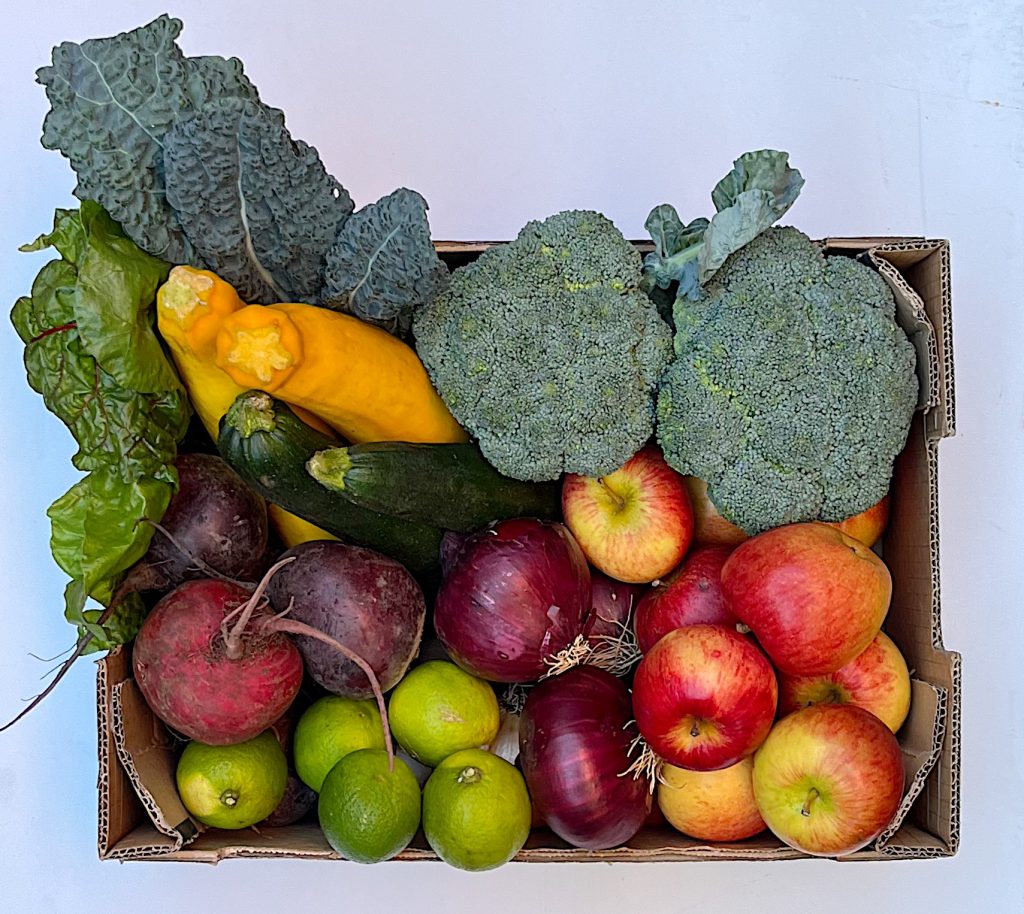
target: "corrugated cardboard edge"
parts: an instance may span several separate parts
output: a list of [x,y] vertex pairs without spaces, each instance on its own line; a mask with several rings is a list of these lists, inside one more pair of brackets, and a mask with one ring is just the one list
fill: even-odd
[[[873,847],[841,859],[850,860],[941,857],[956,853],[959,842],[960,711],[960,657],[942,648],[939,590],[937,461],[937,439],[955,433],[948,241],[883,238],[827,239],[822,242],[827,249],[859,254],[877,267],[900,301],[903,319],[919,320],[922,307],[934,332],[932,340],[914,341],[926,359],[928,395],[924,415],[930,529],[931,591],[931,645],[936,656],[928,659],[929,672],[945,683],[941,686],[921,682],[914,687],[930,689],[934,699],[929,750],[903,745],[909,783],[900,812]],[[197,837],[196,825],[186,818],[172,825],[158,796],[173,788],[173,758],[166,747],[154,756],[159,760],[144,783],[138,765],[147,755],[129,747],[124,732],[124,702],[142,701],[132,682],[110,682],[105,657],[97,677],[101,771],[100,784],[100,854],[103,858],[180,860],[211,863],[235,857],[337,858],[314,826],[312,835],[289,829],[284,847],[272,830],[242,834],[210,832]],[[523,862],[791,859],[805,856],[768,838],[740,845],[706,846],[672,833],[659,843],[656,835],[644,833],[629,845],[605,851],[581,851],[565,846],[536,846],[537,840],[560,844],[553,836],[535,836],[516,859]],[[142,823],[116,836],[109,819],[116,778],[110,775],[112,743],[125,781],[144,805],[152,824]],[[939,257],[939,270],[927,269],[930,284],[938,272],[938,288],[923,288],[906,273],[933,255]],[[493,242],[438,242],[438,252],[470,258]],[[437,859],[426,847],[412,847],[396,859],[409,860]],[[932,833],[933,818],[947,810],[944,836]],[[176,794],[169,805],[181,807]],[[915,814],[923,804],[926,812]],[[151,780],[160,782],[154,791]],[[907,821],[908,811],[916,821]]]

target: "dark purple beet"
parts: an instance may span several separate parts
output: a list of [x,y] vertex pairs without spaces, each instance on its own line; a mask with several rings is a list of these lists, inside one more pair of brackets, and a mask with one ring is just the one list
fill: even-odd
[[530,691],[520,722],[520,762],[535,808],[555,833],[574,846],[591,849],[612,848],[629,840],[640,830],[652,804],[648,780],[623,773],[630,767],[629,746],[637,734],[628,687],[611,673],[589,666],[580,666],[541,682]]
[[142,563],[155,568],[167,579],[170,588],[186,580],[209,576],[208,567],[229,578],[252,582],[260,577],[268,533],[266,505],[219,456],[205,454],[181,454],[175,462],[179,477],[179,485],[160,524],[173,540],[157,529]]
[[[398,562],[372,550],[333,541],[311,541],[287,551],[282,558],[296,558],[280,569],[271,580],[266,593],[277,614],[291,608],[285,619],[296,620],[324,632],[363,658],[375,672],[384,691],[396,685],[419,650],[427,609],[421,588],[409,572]],[[318,641],[297,633],[294,639],[312,679],[331,693],[352,698],[367,698],[373,695],[368,678],[357,665]]]
[[300,780],[294,772],[289,770],[285,792],[283,798],[273,812],[259,824],[271,827],[281,827],[291,825],[303,819],[314,807],[317,801],[317,794]]

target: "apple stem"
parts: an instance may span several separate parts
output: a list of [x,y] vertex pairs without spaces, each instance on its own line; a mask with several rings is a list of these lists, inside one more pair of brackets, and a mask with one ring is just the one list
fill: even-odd
[[811,807],[815,800],[820,796],[819,791],[815,788],[811,788],[801,810],[801,815],[808,818],[810,815]]
[[619,511],[621,511],[626,507],[626,503],[625,499],[611,488],[605,481],[603,477],[599,477],[598,481],[615,503]]
[[690,732],[690,736],[695,739],[700,736],[700,729],[698,724],[696,720],[692,724]]

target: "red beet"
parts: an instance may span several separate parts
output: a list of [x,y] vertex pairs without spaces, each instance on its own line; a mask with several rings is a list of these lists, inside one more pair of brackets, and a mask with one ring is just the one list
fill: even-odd
[[280,721],[300,689],[304,667],[298,649],[283,633],[298,635],[327,645],[363,672],[380,710],[389,761],[393,765],[393,752],[382,689],[374,671],[361,656],[326,633],[280,613],[272,615],[263,594],[276,573],[297,560],[290,555],[271,567],[251,596],[247,587],[218,580],[186,582],[159,602],[144,623],[136,639],[133,658],[136,680],[152,710],[167,724],[190,737],[212,745],[224,745],[247,740]]
[[280,718],[296,696],[302,681],[303,667],[299,652],[285,634],[255,629],[242,639],[242,656],[231,659],[222,628],[226,616],[247,602],[252,595],[247,588],[227,581],[209,579],[186,582],[160,600],[145,621],[136,638],[133,656],[135,679],[148,704],[159,718],[181,734],[213,746],[240,742],[256,736]]
[[637,605],[635,616],[635,630],[640,650],[644,653],[648,652],[660,638],[676,628],[696,624],[716,624],[735,627],[740,621],[728,608],[721,585],[721,570],[733,547],[716,545],[694,549],[670,576],[642,596]]
[[[282,557],[294,559],[273,576],[267,592],[275,612],[288,614],[281,622],[298,621],[329,636],[363,658],[375,673],[383,690],[391,689],[401,678],[418,651],[426,617],[426,604],[420,585],[400,563],[372,550],[332,541],[311,541],[291,549]],[[339,655],[325,643],[297,633],[296,643],[312,678],[329,692],[351,698],[369,698],[375,691],[363,668]]]
[[179,485],[161,521],[161,527],[173,537],[173,541],[158,529],[142,562],[159,570],[172,588],[185,580],[210,576],[209,569],[229,578],[252,581],[261,575],[268,535],[267,513],[263,499],[249,488],[224,460],[214,454],[180,454],[174,463],[179,475]]

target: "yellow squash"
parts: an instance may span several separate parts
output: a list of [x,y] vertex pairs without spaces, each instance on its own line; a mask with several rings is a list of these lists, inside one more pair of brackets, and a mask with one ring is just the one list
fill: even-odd
[[[167,343],[196,413],[213,440],[217,440],[220,420],[237,396],[248,388],[239,386],[231,377],[217,367],[214,360],[216,338],[222,321],[230,315],[247,307],[231,286],[211,272],[177,265],[157,292],[157,319],[159,332]],[[289,548],[305,541],[317,539],[337,539],[330,534],[274,505],[269,505],[269,516],[282,542]],[[322,431],[333,435],[333,430],[315,416],[303,412],[302,420]]]
[[409,346],[381,329],[350,316],[307,304],[278,304],[266,306],[251,305],[232,312],[220,322],[216,340],[216,363],[239,387],[261,389],[296,407],[303,407],[326,421],[351,442],[394,441],[433,443],[462,442],[468,438],[435,391],[421,361]]

